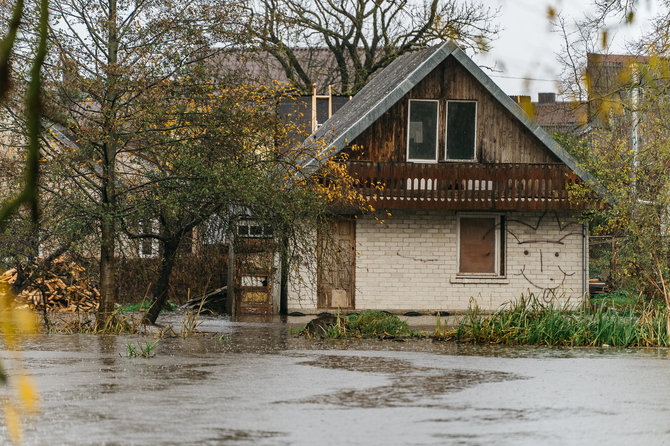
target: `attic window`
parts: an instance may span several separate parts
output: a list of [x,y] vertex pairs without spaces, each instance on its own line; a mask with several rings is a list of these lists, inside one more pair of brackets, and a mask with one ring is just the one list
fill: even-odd
[[456,161],[472,161],[476,159],[475,141],[476,137],[476,102],[472,101],[447,101],[446,136],[446,159]]
[[407,153],[407,160],[417,162],[437,162],[438,121],[438,108],[439,102],[436,100],[409,100],[408,144]]

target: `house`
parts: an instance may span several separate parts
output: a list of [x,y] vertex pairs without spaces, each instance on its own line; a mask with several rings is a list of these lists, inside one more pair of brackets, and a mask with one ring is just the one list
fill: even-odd
[[644,72],[649,68],[650,58],[646,56],[642,56],[626,54],[611,54],[587,53],[586,77],[588,82],[588,98],[592,108],[591,112],[592,116],[598,114],[598,108],[602,107],[603,101],[620,101],[629,102],[633,91],[640,86],[640,72]]
[[638,141],[644,135],[639,135],[639,124],[644,121],[646,114],[652,109],[648,95],[655,95],[666,88],[667,82],[668,62],[667,58],[625,54],[606,54],[588,53],[587,58],[586,75],[588,91],[588,114],[591,126],[595,128],[616,130],[630,138],[634,150]]
[[[571,184],[595,181],[456,45],[450,42],[402,56],[387,67],[317,130],[304,144],[325,140],[329,142],[320,157],[332,157],[347,153],[349,172],[360,180],[359,190],[377,210],[377,215],[362,215],[344,210],[333,216],[331,230],[314,236],[318,265],[306,262],[290,274],[286,295],[288,312],[316,313],[329,310],[386,310],[400,313],[409,312],[463,311],[475,302],[481,308],[490,310],[530,292],[548,301],[579,301],[587,290],[588,226],[579,219],[583,206],[569,201],[568,189]],[[308,160],[303,169],[310,173],[317,169],[315,160]]]
[[534,119],[536,123],[552,136],[556,134],[581,136],[589,131],[590,127],[588,121],[588,103],[586,102],[557,100],[556,93],[550,92],[542,92],[538,94],[538,101],[532,101],[530,96],[515,95],[511,97],[526,113]]

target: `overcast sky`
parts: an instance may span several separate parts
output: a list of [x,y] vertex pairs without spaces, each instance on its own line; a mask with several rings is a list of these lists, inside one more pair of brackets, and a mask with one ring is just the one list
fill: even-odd
[[[485,70],[507,94],[513,95],[517,94],[530,95],[536,101],[538,92],[557,92],[556,80],[561,72],[556,55],[561,49],[561,35],[553,31],[547,12],[550,5],[563,14],[569,21],[582,18],[589,9],[590,0],[481,0],[484,2],[501,8],[499,20],[501,31],[498,39],[493,42],[492,49],[489,53],[475,56],[475,61],[481,65],[495,66],[497,71]],[[648,26],[648,19],[655,14],[655,0],[641,0],[641,6],[633,25],[620,27],[614,32],[611,52],[625,52],[624,41],[641,35]]]

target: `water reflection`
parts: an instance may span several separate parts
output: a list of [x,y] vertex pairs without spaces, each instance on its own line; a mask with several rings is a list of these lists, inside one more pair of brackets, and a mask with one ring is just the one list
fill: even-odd
[[409,361],[376,357],[320,356],[315,359],[299,363],[319,367],[389,375],[390,383],[379,387],[345,391],[334,394],[322,394],[306,400],[296,401],[300,403],[332,404],[348,407],[368,408],[425,405],[424,398],[428,395],[442,396],[447,393],[453,392],[484,383],[489,383],[523,378],[517,375],[501,372],[418,367]]
[[[117,337],[113,336],[94,336],[93,340],[97,341],[98,349],[99,347],[99,355],[98,357],[103,366],[110,367],[115,365],[117,356],[118,349],[117,344]],[[106,369],[101,369],[102,372]]]

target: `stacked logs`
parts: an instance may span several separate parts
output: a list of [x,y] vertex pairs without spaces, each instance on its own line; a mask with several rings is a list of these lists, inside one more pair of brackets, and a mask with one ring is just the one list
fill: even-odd
[[[85,269],[77,264],[60,259],[56,259],[50,268],[16,297],[35,309],[43,309],[45,304],[48,310],[72,312],[82,311],[89,312],[95,311],[99,304],[100,293],[93,282],[85,273]],[[0,280],[13,285],[17,277],[17,269],[10,269],[0,276]]]

